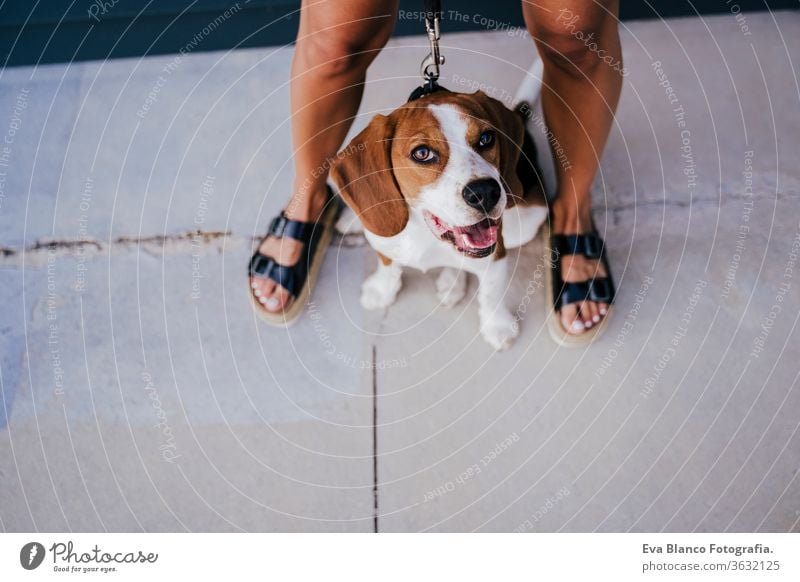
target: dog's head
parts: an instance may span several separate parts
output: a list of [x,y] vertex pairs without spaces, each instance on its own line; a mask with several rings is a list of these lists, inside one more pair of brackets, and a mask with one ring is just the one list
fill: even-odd
[[411,212],[419,212],[435,236],[467,256],[482,257],[490,255],[497,245],[499,220],[512,197],[520,197],[522,188],[516,172],[524,130],[522,119],[498,101],[481,92],[467,94],[440,92],[408,103],[388,116],[379,115],[337,156],[332,168],[332,176],[344,199],[360,218],[365,228],[376,235],[390,238],[405,229]]

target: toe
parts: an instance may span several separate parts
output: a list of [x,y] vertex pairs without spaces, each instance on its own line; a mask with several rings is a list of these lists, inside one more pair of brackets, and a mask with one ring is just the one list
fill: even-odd
[[265,305],[268,310],[275,312],[285,309],[289,302],[291,297],[287,290],[280,286],[276,286],[276,289]]
[[578,335],[584,332],[585,326],[582,320],[579,316],[578,307],[574,304],[570,304],[562,307],[560,314],[562,326],[570,334]]
[[250,280],[250,291],[257,300],[260,295],[260,286],[258,282],[254,279],[252,277]]
[[584,328],[588,330],[594,325],[590,309],[590,302],[586,301],[580,303],[579,316],[584,325]]
[[274,293],[276,285],[273,281],[265,279],[260,279],[258,282],[258,288],[253,291],[256,298],[262,305],[266,305]]
[[276,295],[273,295],[265,299],[262,303],[267,311],[274,313],[280,311],[281,307],[280,301]]
[[250,279],[251,291],[257,300],[264,296],[266,292],[266,285],[267,281],[263,279],[254,277]]
[[589,312],[591,316],[591,319],[594,325],[598,324],[601,320],[601,316],[599,312],[599,308],[597,302],[587,302]]
[[605,317],[607,314],[609,305],[606,303],[598,303],[598,311],[601,318]]

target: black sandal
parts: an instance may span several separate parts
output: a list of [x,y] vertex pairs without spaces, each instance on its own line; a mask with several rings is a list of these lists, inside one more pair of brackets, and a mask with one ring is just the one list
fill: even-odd
[[[279,238],[289,237],[302,243],[303,247],[299,260],[293,265],[289,266],[278,264],[274,258],[262,254],[256,250],[251,259],[248,268],[248,286],[251,302],[257,314],[266,322],[273,326],[286,327],[297,319],[307,304],[326,251],[332,237],[333,228],[341,207],[340,202],[331,195],[320,219],[312,222],[304,222],[288,219],[283,211],[272,220],[266,236],[259,242],[259,247],[267,237],[272,236]],[[266,310],[255,295],[250,283],[250,278],[265,278],[273,281],[285,289],[293,298],[287,308],[274,313]]]
[[[571,347],[579,347],[588,344],[604,330],[611,313],[615,292],[615,288],[606,256],[604,241],[594,232],[576,235],[552,235],[546,238],[550,243],[549,253],[550,269],[546,270],[550,280],[547,282],[548,298],[548,306],[552,306],[552,311],[548,316],[548,327],[554,340],[562,346]],[[608,304],[608,311],[596,325],[581,334],[571,334],[562,326],[559,311],[563,306],[581,302],[586,300]],[[561,273],[561,258],[565,255],[581,254],[588,259],[601,260],[607,275],[578,282],[564,282]]]

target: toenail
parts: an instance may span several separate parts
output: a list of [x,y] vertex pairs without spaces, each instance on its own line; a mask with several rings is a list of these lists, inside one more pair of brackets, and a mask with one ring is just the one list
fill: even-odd
[[570,327],[570,331],[574,333],[580,332],[584,330],[585,328],[584,323],[579,320],[574,320]]
[[600,315],[596,315],[594,316],[593,316],[592,320],[594,323],[598,323],[600,320]]
[[277,299],[271,297],[271,298],[267,299],[265,303],[265,304],[269,309],[274,310],[278,308],[279,306],[279,302]]
[[584,322],[584,325],[586,329],[590,329],[593,325],[592,321],[591,320],[587,320],[589,321]]
[[606,315],[607,313],[607,309],[605,308],[600,308],[600,311],[601,315]]
[[259,302],[262,304],[266,304],[267,300],[267,298],[262,296],[259,296]]
[[261,291],[256,287],[254,287],[254,294],[256,297],[260,297],[261,295]]
[[258,283],[254,281],[251,284],[251,288],[255,290],[256,289],[258,289]]

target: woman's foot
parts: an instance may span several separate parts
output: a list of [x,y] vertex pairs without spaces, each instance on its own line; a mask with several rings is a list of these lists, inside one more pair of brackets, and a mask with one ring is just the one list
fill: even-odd
[[[564,305],[560,310],[560,317],[563,328],[570,334],[579,335],[584,333],[601,322],[608,312],[608,304],[587,300],[580,303]],[[607,277],[606,269],[600,260],[587,258],[581,255],[566,255],[558,258],[561,262],[561,272],[563,280],[568,283],[585,281]]]
[[[587,300],[577,303],[563,305],[559,311],[559,315],[563,329],[572,335],[581,335],[600,323],[607,314],[609,307],[608,303]],[[592,259],[576,253],[572,254],[560,255],[556,258],[560,263],[562,280],[566,283],[576,283],[601,279],[609,275],[601,259]],[[560,208],[554,204],[552,230],[554,235],[587,234],[594,232],[590,211],[577,212],[573,210]]]
[[[251,292],[264,308],[271,313],[277,314],[287,309],[293,301],[293,296],[285,289],[270,279],[259,277],[250,277]],[[261,254],[274,259],[279,265],[294,266],[300,259],[304,244],[299,241],[287,236],[280,238],[270,235],[261,242],[258,250]],[[328,201],[328,195],[326,189],[306,197],[307,201],[298,196],[292,196],[284,212],[286,217],[291,220],[296,220],[304,222],[313,222],[320,218]]]

